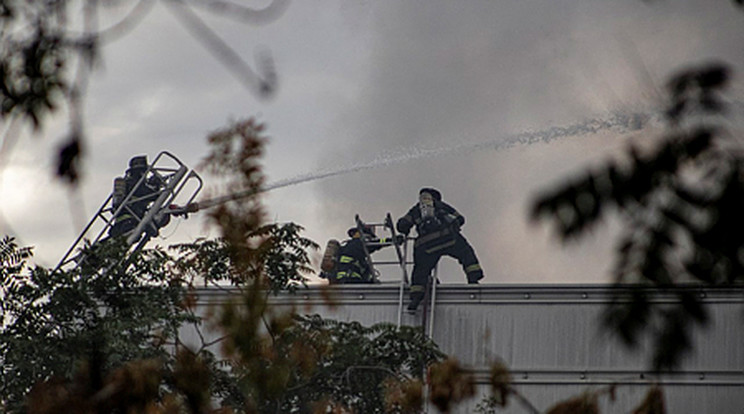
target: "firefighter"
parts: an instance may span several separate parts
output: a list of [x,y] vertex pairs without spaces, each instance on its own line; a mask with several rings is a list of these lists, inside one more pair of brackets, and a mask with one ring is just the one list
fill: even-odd
[[422,188],[419,193],[419,202],[397,221],[396,228],[402,234],[408,235],[412,227],[416,227],[417,235],[414,245],[414,266],[412,274],[412,285],[410,291],[409,311],[415,311],[423,298],[430,274],[442,256],[446,255],[457,259],[461,265],[466,275],[468,283],[475,284],[484,277],[483,272],[474,250],[459,230],[465,222],[465,218],[450,205],[442,201],[440,192],[432,188]]
[[[368,225],[363,225],[361,235],[358,227],[353,227],[347,230],[347,234],[350,238],[338,247],[338,251],[334,253],[333,263],[329,266],[321,273],[321,277],[327,278],[330,284],[338,284],[375,283],[376,281],[369,263],[365,251],[365,244],[368,253],[370,254],[379,250],[392,244],[391,240],[387,238],[377,238],[374,231],[373,227]],[[403,241],[401,236],[400,243]]]
[[[135,229],[145,215],[149,207],[163,186],[162,180],[156,175],[143,178],[147,173],[148,165],[147,156],[135,156],[129,160],[129,167],[123,177],[117,177],[114,181],[114,189],[112,207],[115,212],[120,207],[128,195],[133,192],[126,204],[115,217],[113,226],[109,229],[109,236],[114,237],[126,234]],[[147,237],[152,237],[157,235],[160,227],[167,225],[170,220],[170,215],[164,214],[145,228]]]

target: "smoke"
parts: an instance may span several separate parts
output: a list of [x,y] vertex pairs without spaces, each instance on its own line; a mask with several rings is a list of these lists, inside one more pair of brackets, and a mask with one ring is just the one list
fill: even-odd
[[511,148],[517,145],[530,145],[538,143],[549,143],[555,140],[600,133],[606,131],[611,131],[621,135],[640,130],[646,126],[650,120],[658,120],[659,116],[640,112],[631,113],[617,112],[603,118],[595,118],[563,127],[554,127],[539,131],[526,131],[515,135],[473,143],[465,143],[447,147],[433,148],[403,148],[388,154],[383,154],[367,162],[356,163],[349,166],[333,169],[328,169],[299,175],[270,183],[264,187],[263,191],[268,191],[341,175],[390,166],[421,159],[442,157],[449,155],[466,155],[482,151],[500,151]]
[[[637,108],[661,108],[665,77],[680,68],[719,55],[737,67],[744,67],[738,44],[744,40],[740,12],[733,14],[730,5],[712,6],[701,0],[681,0],[669,3],[557,1],[522,2],[384,2],[365,11],[372,22],[366,71],[355,100],[327,131],[326,154],[316,173],[291,178],[280,185],[314,181],[323,207],[318,212],[314,237],[321,240],[342,235],[356,214],[373,221],[388,212],[399,218],[414,202],[420,187],[433,186],[468,219],[462,230],[481,257],[488,282],[604,281],[611,262],[613,224],[595,231],[584,244],[570,247],[567,254],[542,229],[531,227],[526,218],[529,204],[537,192],[548,189],[562,178],[618,153],[630,137],[650,136],[646,122],[656,119]],[[446,282],[464,281],[456,264],[440,272]]]

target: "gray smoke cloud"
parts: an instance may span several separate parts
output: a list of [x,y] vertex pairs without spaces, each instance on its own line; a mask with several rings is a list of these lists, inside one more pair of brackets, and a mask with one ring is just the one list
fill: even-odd
[[[433,186],[468,219],[463,230],[481,257],[489,282],[601,282],[607,279],[607,269],[611,264],[613,224],[598,230],[583,243],[562,251],[544,229],[530,226],[526,217],[530,201],[538,191],[551,188],[560,178],[622,151],[629,140],[654,134],[650,129],[599,129],[582,134],[563,134],[546,143],[522,131],[549,131],[567,125],[591,125],[591,120],[613,111],[630,113],[660,105],[664,79],[672,72],[688,64],[720,57],[741,68],[743,63],[738,44],[744,36],[739,26],[744,15],[732,15],[733,6],[724,3],[715,8],[705,1],[677,1],[652,4],[641,2],[566,2],[544,1],[518,2],[389,2],[372,10],[364,9],[375,27],[364,86],[354,102],[334,125],[320,171],[362,171],[357,174],[338,174],[316,184],[326,202],[318,220],[328,233],[340,238],[356,212],[374,222],[390,211],[397,219],[415,202],[419,187]],[[459,269],[449,261],[443,264],[439,276],[452,283],[465,281]],[[512,145],[520,135],[527,143],[537,141],[539,145]],[[491,147],[509,150],[488,151]]]
[[[113,178],[123,173],[130,156],[171,151],[193,168],[209,150],[203,137],[229,120],[253,116],[267,124],[270,138],[263,161],[271,190],[264,195],[270,220],[297,222],[306,228],[306,235],[322,244],[331,237],[342,238],[358,213],[365,221],[380,221],[388,211],[397,219],[415,202],[419,187],[433,186],[468,218],[463,230],[479,254],[486,271],[486,282],[602,282],[611,263],[613,223],[595,231],[586,242],[564,249],[557,245],[544,227],[529,225],[526,215],[530,201],[539,191],[553,188],[563,178],[620,153],[630,141],[649,141],[659,129],[617,114],[645,113],[661,106],[665,79],[675,70],[712,59],[728,61],[739,75],[744,68],[742,20],[744,13],[727,0],[599,1],[589,0],[499,2],[479,0],[465,2],[377,0],[373,2],[340,0],[325,2],[293,2],[278,21],[254,28],[204,14],[205,20],[249,63],[257,51],[268,49],[273,53],[279,77],[279,91],[270,101],[258,100],[200,46],[165,7],[157,4],[136,31],[105,47],[102,69],[91,80],[86,113],[89,122],[84,185],[72,193],[51,178],[52,158],[69,118],[61,110],[41,139],[22,139],[0,175],[0,230],[36,247],[36,262],[53,266],[110,191]],[[155,243],[163,245],[216,235],[196,215],[187,221],[174,220]],[[444,261],[439,275],[445,282],[465,281],[454,261]],[[385,269],[387,280],[399,277],[396,271]],[[734,93],[741,99],[743,88],[735,82]],[[221,196],[204,191],[203,197]],[[618,123],[609,129],[602,122]]]

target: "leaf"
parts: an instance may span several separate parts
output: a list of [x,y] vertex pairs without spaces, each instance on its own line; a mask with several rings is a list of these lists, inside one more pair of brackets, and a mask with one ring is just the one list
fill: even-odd
[[695,78],[699,86],[704,89],[715,89],[724,87],[730,78],[730,69],[727,64],[719,63],[712,63],[702,68],[695,74]]
[[597,396],[593,393],[586,393],[582,395],[559,403],[548,410],[546,414],[600,414]]
[[663,392],[661,388],[657,384],[656,386],[651,387],[640,405],[633,410],[633,414],[666,414]]
[[59,151],[57,165],[57,176],[64,179],[74,185],[79,179],[79,170],[78,165],[82,153],[79,138],[73,136]]
[[492,396],[494,397],[494,402],[501,407],[506,407],[508,403],[508,397],[511,392],[511,375],[507,367],[501,360],[491,363],[490,374],[490,380]]
[[441,362],[431,366],[428,373],[430,394],[429,392],[429,400],[438,408],[440,412],[448,413],[451,406],[475,395],[475,391],[474,380],[471,374],[466,373],[464,370],[454,358],[449,358]]

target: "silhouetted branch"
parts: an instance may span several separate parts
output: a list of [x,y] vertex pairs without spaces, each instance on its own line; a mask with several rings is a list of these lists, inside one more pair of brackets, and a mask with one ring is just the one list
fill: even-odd
[[252,89],[262,97],[268,97],[273,93],[276,87],[276,74],[273,68],[272,58],[267,54],[260,56],[257,62],[263,72],[262,76],[252,69],[248,64],[197,15],[181,0],[168,0],[164,3],[169,6],[174,15],[179,19],[194,38],[203,43],[208,51],[221,62],[247,87]]
[[[739,253],[744,241],[744,157],[732,147],[741,150],[741,143],[714,126],[725,113],[726,105],[721,95],[731,75],[728,67],[720,62],[680,71],[668,82],[669,105],[665,115],[671,129],[655,149],[643,152],[633,147],[628,150],[626,162],[613,162],[538,198],[531,211],[532,220],[548,220],[554,225],[561,241],[580,237],[604,216],[614,211],[624,223],[617,250],[614,277],[616,283],[630,283],[667,290],[691,281],[714,285],[740,283],[744,274],[744,257]],[[605,315],[606,325],[616,330],[627,344],[635,344],[642,333],[650,332],[655,340],[653,364],[657,370],[672,368],[690,347],[688,331],[691,325],[706,323],[707,315],[698,298],[685,290],[673,289],[680,302],[670,307],[653,306],[641,292],[635,292],[632,301],[613,301]]]
[[289,5],[289,0],[274,0],[269,5],[262,9],[257,9],[248,7],[225,0],[187,0],[195,6],[204,8],[214,13],[249,24],[258,25],[271,23],[277,20],[282,15]]
[[139,0],[129,13],[112,26],[101,30],[97,34],[99,41],[105,43],[112,42],[121,38],[133,31],[144,19],[152,9],[156,1],[154,0]]

